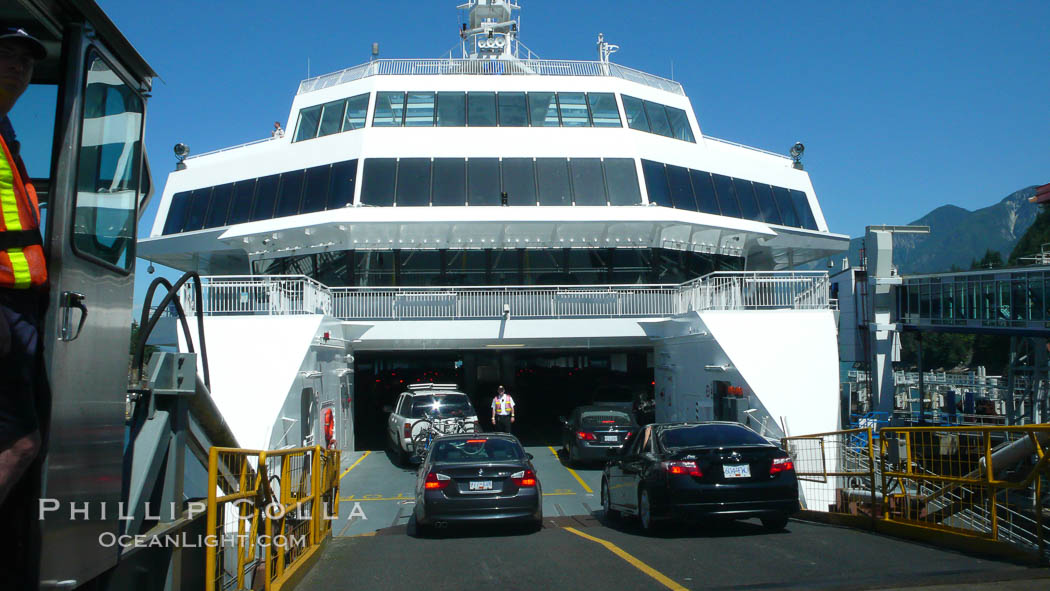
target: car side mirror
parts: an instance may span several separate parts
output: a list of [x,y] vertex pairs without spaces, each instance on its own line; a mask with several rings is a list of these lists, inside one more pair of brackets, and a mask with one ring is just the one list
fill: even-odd
[[525,455],[529,461],[533,460],[534,458],[533,454],[529,453],[525,453]]
[[559,416],[558,419],[559,422],[566,426],[568,426],[568,422],[565,416]]
[[382,407],[382,411],[386,413],[392,413],[394,408],[390,405],[385,405]]

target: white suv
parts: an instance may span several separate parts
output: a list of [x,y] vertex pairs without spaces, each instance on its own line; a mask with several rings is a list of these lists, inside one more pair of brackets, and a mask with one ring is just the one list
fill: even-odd
[[480,431],[477,414],[468,396],[457,389],[456,384],[437,384],[427,383],[410,385],[409,390],[401,393],[395,406],[383,409],[391,413],[387,422],[388,444],[399,464],[405,464],[413,451],[413,437],[424,427],[420,423],[428,415],[435,419],[463,418],[467,433]]

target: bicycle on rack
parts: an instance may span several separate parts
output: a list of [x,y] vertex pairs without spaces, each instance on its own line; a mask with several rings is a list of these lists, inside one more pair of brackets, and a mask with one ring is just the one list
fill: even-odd
[[466,421],[463,417],[459,416],[438,418],[429,413],[424,413],[424,418],[416,423],[413,427],[414,434],[412,438],[414,452],[421,459],[425,456],[435,438],[444,435],[462,434],[475,432],[474,424]]

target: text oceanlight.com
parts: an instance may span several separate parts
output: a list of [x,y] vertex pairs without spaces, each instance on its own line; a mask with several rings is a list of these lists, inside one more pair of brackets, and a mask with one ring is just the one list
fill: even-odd
[[307,535],[290,536],[280,535],[273,536],[225,535],[221,536],[213,535],[201,535],[193,536],[186,533],[159,536],[143,535],[118,535],[107,532],[99,536],[100,545],[108,548],[116,546],[123,548],[196,548],[207,547],[212,548],[220,546],[227,547],[241,547],[248,546],[254,543],[262,547],[268,547],[272,546],[284,549],[299,547],[305,548],[308,544]]

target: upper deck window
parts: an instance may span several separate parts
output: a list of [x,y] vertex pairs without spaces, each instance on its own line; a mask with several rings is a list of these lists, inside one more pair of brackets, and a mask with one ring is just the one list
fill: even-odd
[[467,102],[468,112],[467,125],[470,127],[495,127],[497,124],[496,93],[492,92],[469,92],[467,95]]
[[648,132],[689,142],[695,143],[695,138],[690,125],[687,114],[684,110],[637,98],[626,95],[622,95],[628,126],[632,129]]
[[[377,92],[373,123],[374,127],[587,127],[622,127],[622,121],[614,93],[554,92],[385,92]],[[678,110],[686,126],[685,130],[674,128],[668,120],[669,114],[663,114],[665,135],[693,140],[683,111]],[[662,111],[664,107],[656,105]]]
[[293,142],[297,142],[361,128],[364,127],[365,119],[368,110],[369,94],[362,94],[356,96],[327,103],[304,108],[300,110],[295,132],[293,136]]
[[462,127],[466,125],[466,94],[463,92],[439,92],[437,95],[437,126],[442,127]]
[[561,122],[556,94],[552,92],[530,92],[528,95],[529,108],[531,116],[532,126],[539,127],[556,127],[561,125]]
[[589,93],[588,99],[594,127],[623,127],[614,94],[610,93]]
[[410,127],[425,127],[434,126],[435,122],[435,93],[431,92],[409,92],[407,95],[407,103],[405,119],[405,126]]
[[498,94],[499,112],[499,124],[503,127],[524,127],[528,126],[529,120],[526,105],[526,96],[524,92],[507,92]]
[[405,92],[379,92],[376,96],[376,103],[373,124],[374,127],[386,127],[401,126],[403,122],[405,96]]
[[570,127],[583,127],[591,125],[589,111],[585,93],[558,93],[558,100],[562,116],[562,120],[563,126]]

